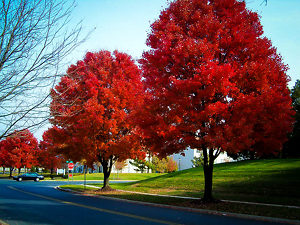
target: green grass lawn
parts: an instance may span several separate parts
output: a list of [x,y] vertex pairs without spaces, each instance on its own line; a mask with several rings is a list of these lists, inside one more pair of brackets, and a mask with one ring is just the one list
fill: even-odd
[[[215,165],[213,183],[213,193],[216,198],[221,199],[244,201],[279,204],[300,206],[300,159],[274,159],[270,160],[261,160],[247,161],[232,163],[227,163]],[[136,182],[117,184],[111,184],[112,188],[116,189],[141,192],[162,194],[163,195],[174,195],[196,197],[201,197],[204,189],[204,181],[202,168],[191,169],[149,178],[146,177],[142,180]],[[190,200],[177,199],[166,197],[159,197],[135,194],[123,192],[113,192],[105,194],[114,197],[142,201],[191,207],[216,210],[229,212],[244,213],[256,215],[278,217],[292,219],[300,219],[300,209],[295,209],[261,206],[256,206],[234,203],[220,203],[214,204],[200,205]],[[81,192],[83,187],[73,186],[73,187]]]
[[[0,178],[8,178],[9,177],[9,173],[4,173],[6,174],[0,173]],[[18,175],[18,173],[13,173],[12,176],[14,176]]]
[[[221,199],[260,202],[268,203],[285,204],[300,206],[300,159],[275,159],[273,160],[261,160],[247,161],[232,163],[217,164],[214,168],[213,185],[213,193],[216,198]],[[118,189],[142,192],[184,196],[197,197],[201,197],[204,190],[204,179],[202,166],[201,167],[185,170],[161,176],[139,181],[134,183],[112,184],[113,188]]]

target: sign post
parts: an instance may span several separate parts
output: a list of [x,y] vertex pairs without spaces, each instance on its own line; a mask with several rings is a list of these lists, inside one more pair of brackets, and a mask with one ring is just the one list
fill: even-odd
[[87,160],[86,159],[82,159],[81,162],[82,165],[83,163],[84,167],[83,171],[84,175],[84,188],[86,191],[86,179],[87,165],[86,166]]
[[74,165],[73,161],[66,161],[67,164],[68,162],[68,182],[69,180],[70,175],[69,172],[71,169],[72,173],[71,175],[72,177],[72,182],[73,180],[73,171]]

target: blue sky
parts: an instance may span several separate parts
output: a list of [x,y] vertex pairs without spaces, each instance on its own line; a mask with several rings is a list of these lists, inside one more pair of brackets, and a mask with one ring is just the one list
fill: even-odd
[[252,9],[258,12],[261,16],[261,22],[264,28],[265,36],[269,38],[282,56],[284,63],[289,65],[290,71],[289,69],[288,74],[291,78],[291,82],[289,82],[289,87],[293,87],[295,83],[296,79],[300,79],[300,59],[299,55],[300,49],[300,0],[268,0],[268,5],[261,4],[260,0],[248,0],[248,8]]
[[[158,18],[160,11],[168,5],[166,0],[77,0],[77,6],[74,11],[74,20],[83,19],[83,25],[86,31],[96,28],[88,40],[77,49],[72,56],[72,63],[83,58],[84,54],[88,51],[97,51],[101,49],[106,49],[112,51],[116,49],[123,51],[131,55],[136,59],[140,58],[144,50],[147,49],[146,43],[147,34],[150,30],[150,24]],[[300,61],[298,55],[300,51],[300,0],[269,0],[267,5],[263,4],[263,0],[247,0],[247,7],[258,12],[261,16],[261,22],[264,28],[265,34],[272,42],[282,56],[284,63],[289,65],[290,69],[288,73],[292,79],[288,87],[294,86],[296,79],[300,79]]]
[[[97,51],[104,49],[112,51],[116,49],[127,53],[131,55],[136,59],[140,58],[144,50],[147,49],[146,43],[147,34],[150,30],[150,24],[154,22],[158,17],[161,10],[167,6],[167,0],[77,0],[77,6],[74,11],[73,19],[75,23],[82,19],[85,32],[96,28],[88,40],[79,47],[72,55],[68,65],[82,59],[87,51]],[[291,77],[290,88],[294,86],[296,79],[300,79],[300,62],[298,54],[300,53],[300,0],[268,0],[268,5],[262,4],[263,0],[246,0],[248,8],[256,11],[262,16],[261,20],[266,36],[273,41],[273,45],[277,47],[279,53],[282,55],[284,63],[289,65],[290,69],[288,73]],[[40,140],[44,130],[48,128],[49,124],[39,131],[35,134]]]
[[150,29],[150,24],[157,19],[163,7],[167,5],[165,0],[77,0],[78,6],[76,7],[74,12],[76,17],[83,19],[83,25],[86,30],[90,30],[96,28],[88,40],[80,46],[79,50],[76,55],[79,55],[79,60],[83,57],[86,51],[96,51],[103,49],[112,51],[116,49],[127,53],[131,55],[137,60],[142,54],[143,50],[147,48],[145,43],[147,38],[147,33]]

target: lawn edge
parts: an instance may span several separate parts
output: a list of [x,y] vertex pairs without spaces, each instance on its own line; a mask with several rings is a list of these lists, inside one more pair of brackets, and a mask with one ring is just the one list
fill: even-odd
[[76,191],[69,189],[65,189],[58,186],[54,187],[54,188],[61,191],[73,193],[82,195],[87,196],[100,198],[105,199],[109,199],[117,201],[127,202],[142,205],[154,206],[162,208],[166,208],[185,211],[192,212],[208,214],[213,215],[223,216],[227,216],[244,219],[254,220],[259,221],[272,222],[286,224],[300,225],[300,220],[294,220],[286,219],[271,217],[259,216],[247,214],[243,214],[227,212],[211,210],[203,209],[199,209],[187,207],[168,205],[156,203],[138,201],[125,199],[118,198],[114,197],[110,197],[92,194],[86,194],[82,192]]

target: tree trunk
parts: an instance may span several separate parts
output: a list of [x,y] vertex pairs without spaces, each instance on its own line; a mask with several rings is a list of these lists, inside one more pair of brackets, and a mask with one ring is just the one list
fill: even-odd
[[10,167],[10,177],[9,175],[10,179],[12,177],[13,167]]
[[203,201],[208,202],[213,201],[212,190],[212,182],[213,170],[213,166],[209,165],[203,167],[204,171],[205,185],[203,200]]
[[[212,197],[213,173],[213,167],[214,159],[213,150],[204,148],[202,148],[203,150],[204,160],[203,160],[204,178],[205,182],[204,195],[202,199],[202,201],[207,202],[213,202],[214,200],[213,195]],[[209,156],[208,154],[209,152]]]
[[54,168],[51,168],[50,171],[50,178],[53,179],[54,179],[54,173],[53,175],[54,171]]
[[104,180],[103,186],[101,190],[104,191],[109,191],[113,189],[109,186],[109,178],[111,173],[113,162],[112,157],[111,156],[108,160],[102,159],[101,163],[103,168]]
[[104,172],[103,170],[104,174],[104,183],[102,189],[105,189],[109,187],[109,178],[110,174],[107,167],[104,167]]
[[3,174],[5,174],[5,167],[3,165]]
[[18,169],[18,175],[19,175],[21,171],[21,167],[19,168]]
[[249,155],[250,153],[250,160],[254,160],[255,158],[255,153],[256,152],[250,151]]

